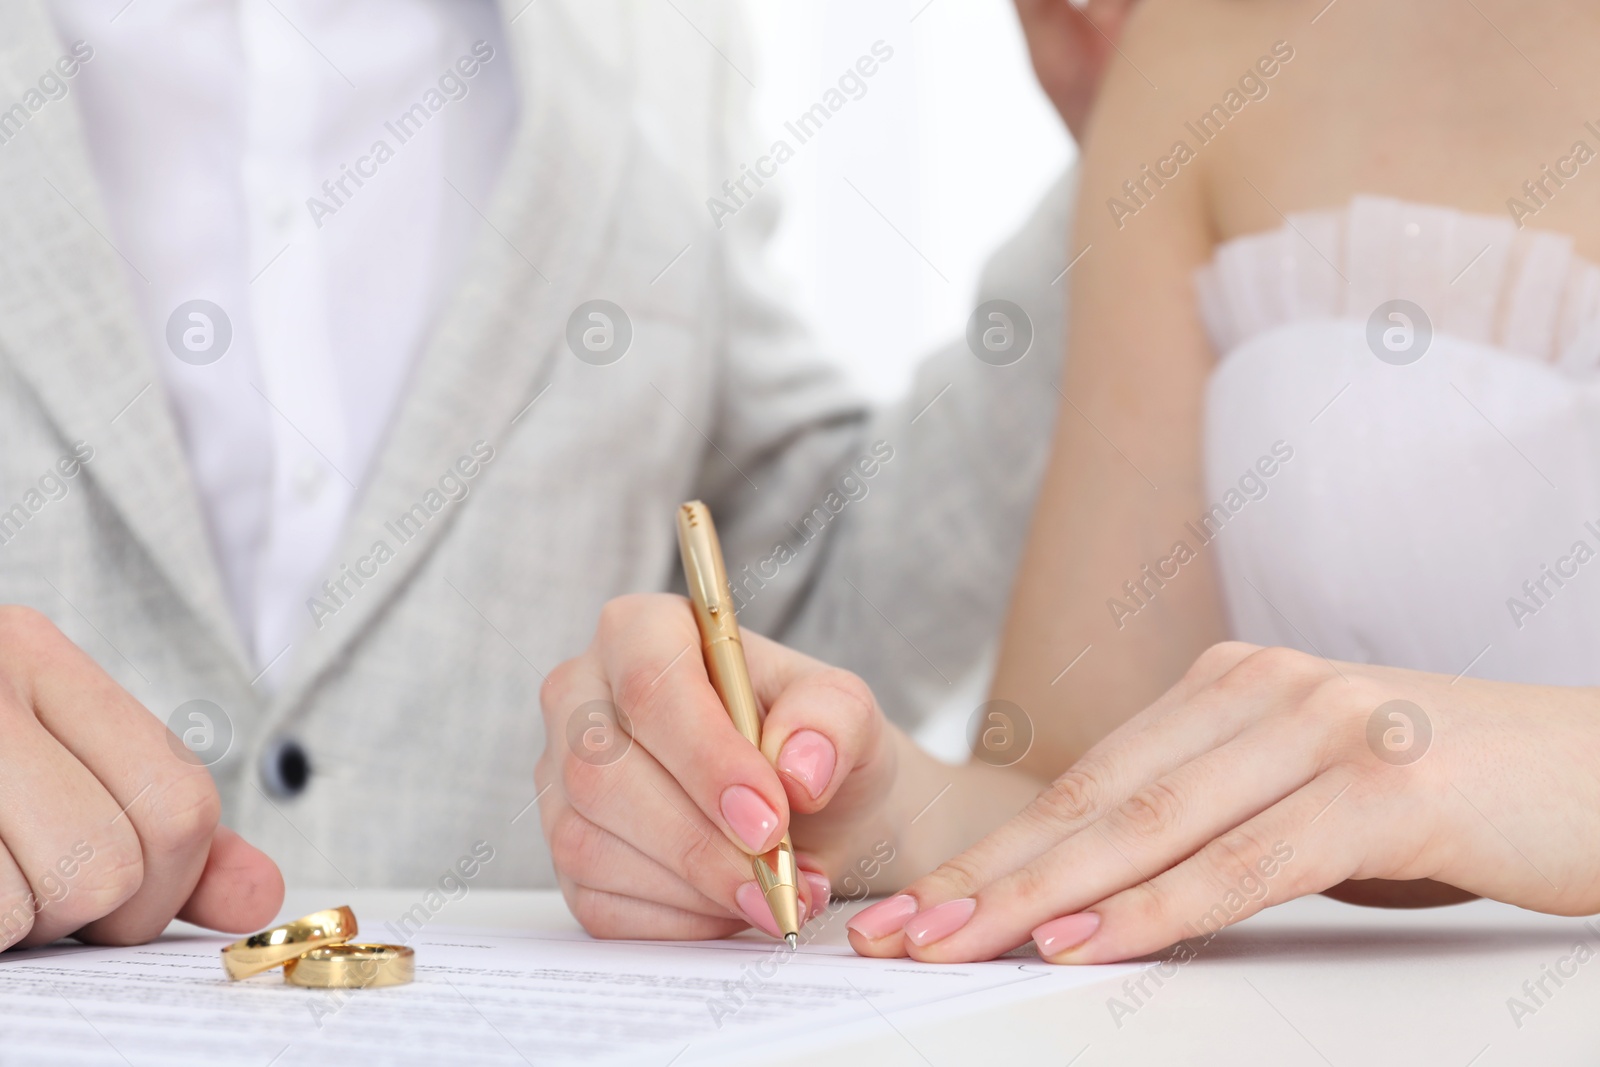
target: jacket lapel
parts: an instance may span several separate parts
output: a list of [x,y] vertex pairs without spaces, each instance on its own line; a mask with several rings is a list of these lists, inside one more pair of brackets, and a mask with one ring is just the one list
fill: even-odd
[[[139,544],[216,639],[219,648],[242,672],[248,662],[229,609],[180,440],[128,286],[141,284],[137,266],[122,259],[99,197],[70,83],[67,97],[44,104],[0,150],[0,345],[60,432],[64,449],[81,439],[95,450],[85,473],[108,499]],[[64,51],[41,5],[25,2],[0,6],[0,41],[6,42],[4,63],[0,65],[0,107],[24,99],[37,77],[50,70]]]
[[521,119],[490,204],[477,206],[482,216],[465,275],[438,319],[328,571],[336,582],[343,564],[353,567],[382,540],[395,552],[376,575],[334,608],[292,648],[273,706],[278,715],[292,708],[407,584],[469,500],[444,509],[401,544],[390,525],[410,511],[478,440],[497,448],[547,383],[570,311],[587,296],[579,293],[603,250],[632,137],[628,120],[627,70],[594,57],[576,61],[577,33],[558,6],[541,3],[505,12],[521,97]]

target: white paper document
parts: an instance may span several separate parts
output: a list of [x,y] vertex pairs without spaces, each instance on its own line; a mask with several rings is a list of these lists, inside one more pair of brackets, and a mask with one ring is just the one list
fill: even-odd
[[952,967],[862,959],[839,946],[809,945],[791,953],[781,945],[743,938],[711,943],[598,942],[576,934],[539,934],[437,927],[416,936],[417,976],[414,984],[381,990],[323,991],[289,986],[277,970],[238,983],[226,980],[218,956],[229,938],[172,937],[141,947],[111,949],[73,945],[0,957],[0,1065],[239,1065],[285,1067],[302,1065],[631,1063],[642,1064],[749,1062],[751,1036],[801,1047],[889,1028],[1121,976],[1137,967],[1052,968],[1031,957]]

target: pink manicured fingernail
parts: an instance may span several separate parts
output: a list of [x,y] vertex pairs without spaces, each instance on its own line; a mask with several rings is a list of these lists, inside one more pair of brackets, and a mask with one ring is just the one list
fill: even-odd
[[849,929],[869,939],[876,940],[901,930],[909,919],[918,912],[918,904],[915,898],[907,894],[901,894],[886,899],[870,906],[857,914],[846,924]]
[[725,790],[720,800],[721,811],[729,825],[752,854],[763,854],[770,846],[770,840],[778,825],[778,816],[759,794],[747,786],[737,785]]
[[791,736],[784,745],[778,757],[777,766],[779,770],[800,782],[815,800],[827,789],[836,765],[836,751],[831,741],[817,731],[803,730]]
[[776,938],[781,936],[765,898],[756,882],[750,881],[740,885],[736,891],[736,901],[742,911],[752,924]]
[[808,883],[811,891],[811,908],[806,918],[809,919],[820,913],[829,903],[831,896],[831,885],[829,880],[825,875],[810,871],[802,872]]
[[917,915],[905,924],[904,933],[907,939],[917,946],[923,946],[950,936],[967,924],[976,908],[976,900],[971,897],[947,902]]
[[1036,928],[1032,934],[1041,957],[1053,956],[1075,947],[1087,941],[1099,927],[1101,920],[1098,914],[1091,912],[1070,915],[1049,921]]

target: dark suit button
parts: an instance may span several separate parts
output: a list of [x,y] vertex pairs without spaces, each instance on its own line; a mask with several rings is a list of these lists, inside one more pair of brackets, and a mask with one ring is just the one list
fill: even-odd
[[294,797],[303,791],[310,776],[311,769],[308,757],[299,743],[291,739],[286,739],[279,742],[269,750],[263,762],[263,778],[269,793],[277,797]]

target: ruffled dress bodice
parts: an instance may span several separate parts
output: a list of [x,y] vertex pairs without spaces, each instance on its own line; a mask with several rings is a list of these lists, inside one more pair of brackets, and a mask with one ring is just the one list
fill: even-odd
[[1548,684],[1600,684],[1600,268],[1574,254],[1571,238],[1518,228],[1510,219],[1364,196],[1342,210],[1293,215],[1282,229],[1228,241],[1196,278],[1199,302],[1218,360],[1207,387],[1204,451],[1209,512],[1187,526],[1185,539],[1214,554],[1233,631],[1239,639],[1294,647],[1336,659]]

